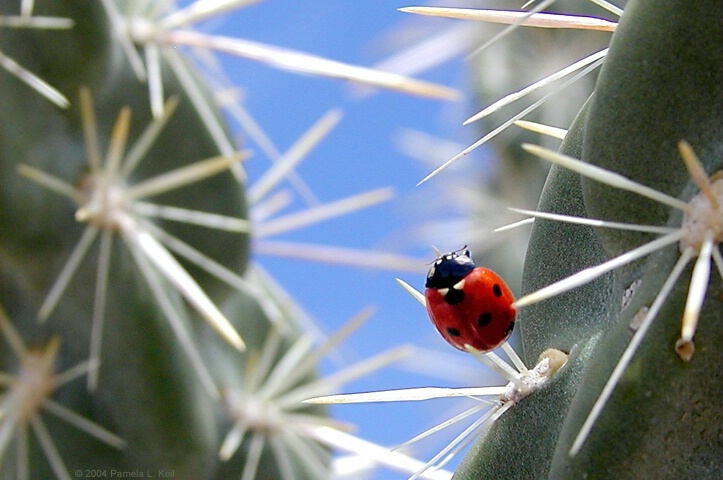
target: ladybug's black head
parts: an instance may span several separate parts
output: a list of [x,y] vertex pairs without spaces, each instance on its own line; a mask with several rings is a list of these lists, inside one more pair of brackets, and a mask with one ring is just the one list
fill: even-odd
[[427,276],[425,288],[451,288],[469,274],[476,267],[473,261],[469,250],[462,250],[445,254],[438,257],[430,269]]

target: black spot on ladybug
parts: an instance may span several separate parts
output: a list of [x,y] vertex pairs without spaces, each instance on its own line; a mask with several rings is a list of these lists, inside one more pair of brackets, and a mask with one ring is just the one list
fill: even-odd
[[492,319],[492,315],[488,312],[483,312],[478,318],[478,326],[480,327],[484,327],[486,326],[490,323]]
[[502,294],[502,290],[499,284],[494,284],[493,288],[493,292],[496,297],[501,297]]
[[463,301],[465,295],[463,291],[452,288],[450,288],[447,293],[444,297],[445,302],[450,305],[457,305]]
[[514,321],[510,323],[506,330],[506,335],[510,335],[512,332],[514,328],[515,323]]
[[459,330],[454,328],[447,328],[446,330],[448,334],[452,336],[457,337],[461,336],[461,334]]

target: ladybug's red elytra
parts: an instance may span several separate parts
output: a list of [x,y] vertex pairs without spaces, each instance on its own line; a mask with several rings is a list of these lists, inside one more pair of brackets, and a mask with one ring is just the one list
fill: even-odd
[[475,266],[469,250],[464,249],[439,256],[433,264],[428,273],[425,286],[426,307],[430,318],[444,339],[457,349],[466,351],[465,344],[481,352],[491,351],[503,344],[509,337],[513,330],[517,311],[513,308],[514,296],[501,278],[491,270]]

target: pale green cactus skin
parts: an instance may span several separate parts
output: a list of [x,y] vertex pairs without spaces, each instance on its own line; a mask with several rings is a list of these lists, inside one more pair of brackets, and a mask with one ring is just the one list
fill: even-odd
[[[641,307],[650,305],[680,254],[676,244],[606,275],[589,284],[520,311],[519,322],[525,358],[531,364],[546,347],[570,351],[570,360],[546,387],[521,401],[498,420],[485,437],[478,440],[455,474],[455,479],[581,479],[718,478],[723,470],[723,369],[721,280],[714,266],[695,338],[696,351],[690,363],[682,361],[674,350],[693,265],[687,266],[577,456],[571,457],[568,451],[632,335],[631,319]],[[723,4],[717,1],[633,0],[627,4],[593,94],[572,127],[560,151],[618,173],[687,202],[698,191],[678,154],[677,143],[683,138],[691,144],[710,176],[723,166],[723,22]],[[570,225],[546,220],[535,222],[527,255],[522,290],[528,293],[585,268],[602,262],[652,239],[650,235]],[[539,205],[540,210],[621,222],[680,226],[681,212],[553,166]],[[622,292],[638,278],[642,281],[630,305],[621,311]]]

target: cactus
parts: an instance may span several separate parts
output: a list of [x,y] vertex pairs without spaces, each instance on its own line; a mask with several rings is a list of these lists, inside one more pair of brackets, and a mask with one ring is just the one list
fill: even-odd
[[[2,478],[69,478],[73,471],[153,472],[179,478],[320,478],[328,475],[329,446],[358,441],[334,426],[323,407],[301,404],[303,398],[330,394],[345,380],[405,355],[403,348],[369,360],[327,382],[317,378],[316,362],[343,338],[343,333],[315,351],[294,310],[272,282],[249,266],[248,205],[241,161],[206,80],[183,56],[162,53],[143,28],[130,33],[144,40],[145,61],[128,39],[116,2],[7,2],[0,2],[0,179],[0,295],[1,370],[0,453]],[[721,220],[720,203],[721,132],[723,7],[713,0],[630,0],[616,30],[594,92],[569,129],[559,153],[529,145],[527,151],[554,162],[539,203],[539,212],[530,239],[518,307],[523,356],[528,366],[551,349],[569,352],[569,360],[548,380],[498,410],[488,431],[475,442],[453,478],[586,478],[715,477],[723,468],[720,357]],[[376,85],[448,97],[450,92],[421,82],[406,84],[394,75],[380,75]],[[244,55],[253,49],[248,43],[224,41],[214,47]],[[223,232],[177,222],[178,217],[225,225]],[[164,39],[180,45],[201,41],[200,37],[169,35]],[[312,57],[279,50],[284,59],[310,61]],[[580,219],[604,219],[603,228],[580,224]],[[354,78],[369,72],[346,68],[341,78]],[[317,73],[330,74],[331,64],[316,62]],[[291,417],[306,419],[285,431]]]
[[[559,152],[622,175],[673,198],[653,200],[636,185],[626,189],[610,185],[602,177],[555,165],[549,174],[539,206],[541,211],[614,222],[666,227],[668,233],[585,226],[540,217],[535,223],[527,253],[522,289],[529,293],[553,285],[541,301],[532,295],[521,298],[519,321],[525,359],[532,361],[547,347],[570,351],[570,360],[545,388],[526,398],[504,415],[475,444],[455,474],[455,479],[502,478],[716,478],[721,470],[722,387],[720,376],[721,343],[720,266],[719,247],[721,214],[713,199],[723,152],[720,107],[723,103],[721,41],[721,2],[704,2],[632,0],[628,3],[615,32],[594,93],[570,129]],[[684,231],[682,209],[689,209],[686,218],[700,214],[707,222],[711,238],[692,245],[678,242]],[[700,159],[704,174],[697,177],[693,151]],[[563,157],[529,147],[549,160]],[[609,266],[583,280],[595,265]],[[626,252],[640,252],[635,258],[624,259]],[[706,185],[706,171],[714,186]],[[698,193],[710,189],[711,195]]]

